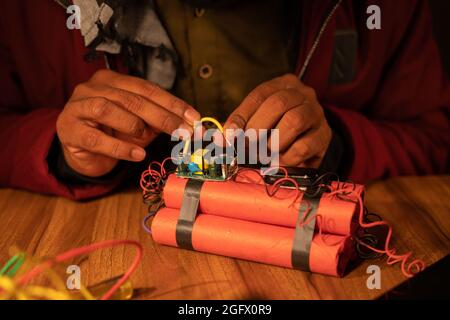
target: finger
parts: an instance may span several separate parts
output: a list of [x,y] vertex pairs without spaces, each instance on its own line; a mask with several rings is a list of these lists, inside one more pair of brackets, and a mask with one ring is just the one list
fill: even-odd
[[271,95],[275,93],[278,89],[274,86],[268,83],[264,83],[252,91],[243,101],[240,105],[230,116],[226,122],[224,126],[225,129],[245,129],[249,120],[265,100]]
[[[284,152],[303,134],[309,130],[316,128],[317,123],[318,123],[317,119],[319,118],[309,104],[305,104],[298,107],[292,109],[285,113],[274,129],[279,130],[279,151]],[[271,145],[271,141],[269,141],[269,146]]]
[[283,118],[286,113],[295,108],[302,105],[305,101],[305,97],[296,90],[292,89],[281,90],[274,93],[265,100],[248,122],[246,129],[250,128],[258,130],[263,129],[271,129],[275,127],[279,121]]
[[318,130],[312,130],[305,135],[292,144],[290,148],[284,153],[280,155],[280,165],[290,167],[295,167],[302,163],[306,162],[310,159],[316,156],[320,156],[323,150],[322,142]]
[[247,127],[247,123],[260,106],[269,96],[278,90],[266,83],[264,83],[251,92],[243,101],[240,105],[230,116],[226,122],[224,128],[227,129],[245,129]]
[[184,101],[171,94],[154,83],[146,80],[131,76],[118,73],[108,70],[103,70],[96,73],[96,74],[92,79],[93,82],[99,84],[107,84],[110,86],[134,93],[134,94],[139,95],[153,102],[163,108],[177,115],[191,125],[196,121],[200,120],[200,114],[191,106]]
[[193,130],[189,124],[176,114],[147,99],[142,96],[132,92],[117,88],[107,86],[91,85],[86,85],[81,89],[83,90],[81,96],[88,97],[96,96],[103,97],[107,97],[107,99],[115,103],[144,120],[148,125],[160,132],[163,132],[171,135],[177,128],[182,128],[192,132]]
[[75,117],[85,120],[93,121],[118,131],[136,138],[141,138],[146,127],[145,123],[137,116],[130,112],[129,112],[106,98],[100,97],[95,97],[79,100],[71,103],[72,112]]
[[317,98],[316,91],[312,88],[299,81],[298,86],[297,84],[296,89],[300,92],[305,96],[311,101],[317,101]]
[[224,127],[227,129],[245,129],[248,122],[251,117],[268,97],[280,90],[295,88],[299,81],[295,75],[291,75],[289,74],[261,84],[248,95],[237,109],[231,114]]
[[301,164],[302,167],[307,168],[315,168],[315,169],[319,168],[322,163],[323,159],[323,157],[314,157],[309,159],[303,164]]
[[146,153],[144,149],[136,145],[114,138],[95,128],[93,128],[81,122],[79,122],[71,128],[73,132],[77,132],[77,134],[63,135],[61,142],[69,147],[81,148],[82,149],[97,154],[103,155],[111,158],[136,162],[139,162],[145,159]]

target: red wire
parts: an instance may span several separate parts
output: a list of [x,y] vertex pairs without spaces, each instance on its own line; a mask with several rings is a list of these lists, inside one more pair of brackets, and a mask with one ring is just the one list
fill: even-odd
[[[369,245],[363,242],[360,244],[376,253],[384,254],[388,257],[387,264],[392,265],[401,262],[401,269],[403,274],[407,277],[412,277],[419,272],[423,271],[425,268],[425,262],[419,259],[416,259],[407,264],[413,254],[412,251],[402,255],[396,255],[397,249],[390,249],[393,232],[393,228],[388,222],[384,221],[380,221],[368,223],[364,223],[364,205],[363,200],[361,196],[356,196],[359,206],[359,223],[361,227],[367,229],[376,227],[383,226],[388,228],[388,233],[386,237],[384,250],[380,250]],[[343,195],[348,196],[354,192],[348,188],[338,189],[332,192],[330,195]],[[416,272],[412,272],[414,267]]]
[[33,278],[42,273],[45,269],[50,268],[56,264],[60,263],[78,256],[91,253],[97,250],[104,249],[110,247],[115,247],[121,245],[131,245],[136,246],[137,252],[134,260],[128,269],[124,274],[100,299],[101,300],[109,300],[113,295],[129,278],[138,266],[142,258],[143,252],[143,248],[140,243],[132,240],[109,240],[73,249],[58,255],[54,258],[46,261],[37,266],[27,273],[22,276],[18,279],[18,284],[24,285]]
[[[289,177],[287,169],[281,167],[279,168],[269,168],[265,171],[261,173],[259,170],[255,169],[247,168],[243,168],[239,170],[237,174],[239,174],[247,171],[251,172],[256,173],[263,183],[265,185],[267,193],[270,197],[274,197],[280,189],[284,183],[288,182],[292,183],[295,188],[296,195],[291,206],[293,206],[300,196],[300,191],[299,186],[297,181]],[[284,178],[277,180],[274,184],[270,186],[266,183],[264,179],[264,175],[267,175],[271,171],[275,169],[280,170],[284,172],[285,176]]]
[[[156,195],[162,193],[162,182],[167,172],[164,165],[169,161],[174,159],[170,157],[165,159],[162,163],[155,161],[151,162],[147,170],[142,173],[140,181],[140,186],[143,192],[144,197],[150,195]],[[152,166],[157,166],[160,168],[157,170],[153,169]]]

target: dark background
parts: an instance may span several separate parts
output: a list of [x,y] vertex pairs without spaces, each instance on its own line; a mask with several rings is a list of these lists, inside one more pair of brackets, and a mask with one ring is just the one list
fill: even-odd
[[434,20],[435,37],[440,47],[445,67],[449,76],[450,74],[450,0],[429,0],[431,7]]

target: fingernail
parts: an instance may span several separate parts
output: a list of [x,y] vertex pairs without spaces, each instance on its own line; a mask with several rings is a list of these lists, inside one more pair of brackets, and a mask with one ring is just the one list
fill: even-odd
[[234,130],[236,130],[240,127],[235,123],[229,123],[231,124],[227,126],[227,129]]
[[135,160],[141,161],[145,159],[146,155],[146,154],[145,150],[138,148],[134,148],[136,149],[132,149],[131,154],[132,158]]
[[187,109],[184,114],[184,117],[188,122],[193,124],[196,121],[200,120],[201,116],[196,110],[192,109]]

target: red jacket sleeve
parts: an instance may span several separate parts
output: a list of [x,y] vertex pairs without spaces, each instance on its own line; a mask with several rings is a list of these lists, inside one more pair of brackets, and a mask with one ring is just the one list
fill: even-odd
[[427,1],[416,1],[411,3],[410,23],[404,26],[401,39],[396,43],[390,60],[386,62],[383,76],[373,103],[365,114],[331,106],[330,110],[342,123],[352,150],[348,173],[351,179],[360,182],[386,177],[405,175],[418,175],[448,173],[450,142],[449,110],[450,104],[450,86],[441,64],[441,59],[432,34],[432,25]]
[[15,72],[13,64],[8,53],[7,47],[0,35],[0,158],[0,187],[18,188],[37,192],[62,196],[73,199],[92,198],[106,193],[112,190],[118,183],[110,185],[101,185],[77,187],[73,187],[62,184],[50,173],[47,162],[47,156],[56,133],[56,120],[63,106],[53,106],[31,110],[28,108],[25,95],[21,91],[20,79]]

